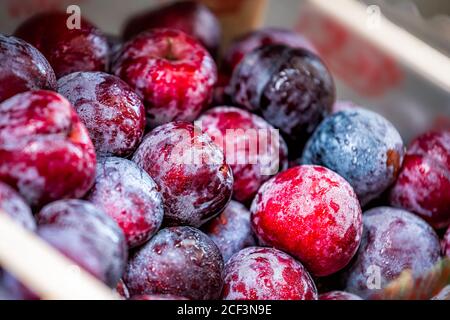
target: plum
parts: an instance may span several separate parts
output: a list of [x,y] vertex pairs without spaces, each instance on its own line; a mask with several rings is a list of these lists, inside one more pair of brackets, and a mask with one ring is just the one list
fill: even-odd
[[233,196],[236,200],[245,204],[252,201],[260,186],[272,176],[281,171],[287,168],[287,147],[284,139],[280,136],[278,131],[261,118],[245,110],[232,107],[223,106],[211,109],[202,115],[195,123],[201,127],[213,140],[220,148],[224,154],[227,162],[230,166],[233,172],[234,179]]
[[141,13],[130,18],[126,23],[123,33],[125,39],[130,39],[140,33],[153,28],[168,28],[180,30],[190,35],[198,40],[213,56],[217,55],[221,37],[221,28],[218,20],[212,12],[204,5],[195,1],[177,1],[147,12]]
[[112,72],[130,85],[142,99],[146,108],[148,125],[152,128],[173,121],[194,121],[198,116],[208,105],[212,98],[213,88],[217,79],[217,71],[215,63],[211,56],[197,41],[181,31],[169,29],[153,29],[137,36],[124,45],[112,66]]
[[1,102],[15,95],[26,91],[42,89],[49,90],[56,90],[56,76],[51,66],[44,56],[34,47],[21,39],[11,36],[0,34],[0,102]]
[[342,269],[350,262],[357,250],[360,243],[362,231],[362,217],[361,208],[355,193],[347,181],[332,171],[321,166],[299,166],[287,170],[279,174],[267,182],[261,187],[252,204],[251,209],[253,230],[262,243],[284,251],[296,258],[315,276],[320,277],[328,276]]
[[97,165],[97,174],[95,183],[86,199],[101,209],[117,222],[124,233],[129,247],[132,248],[141,245],[150,239],[158,230],[161,225],[163,218],[163,200],[156,184],[150,176],[133,162],[122,158],[109,157],[107,158],[100,158]]
[[223,212],[204,226],[205,233],[217,244],[223,256],[225,262],[228,261],[231,256],[244,248],[256,245],[256,242],[251,228],[250,213],[245,206],[235,201],[230,201],[230,202]]
[[345,274],[346,291],[356,294],[363,298],[368,298],[400,275],[402,271],[409,269],[416,276],[422,275],[435,265],[440,257],[440,246],[438,237],[430,225],[416,215],[404,210],[388,207],[378,207],[365,212],[363,216],[364,231],[360,247],[354,261]]
[[58,80],[58,92],[69,100],[74,107],[80,119],[87,129],[98,154],[103,155],[113,155],[125,157],[133,153],[141,141],[144,134],[145,124],[145,110],[142,101],[126,83],[117,77],[101,72],[76,72],[63,77]]
[[68,23],[70,16],[64,12],[54,11],[50,11],[37,14],[22,23],[16,30],[14,35],[28,42],[37,48],[47,59],[54,70],[58,78],[71,73],[79,71],[105,71],[108,66],[109,52],[109,47],[107,38],[98,28],[84,18],[80,17],[80,28],[71,28]]
[[395,182],[401,167],[404,155],[404,146],[401,136],[391,123],[383,117],[371,111],[359,109],[348,109],[334,114],[323,121],[308,141],[300,161],[303,164],[312,164],[324,166],[334,171],[343,177],[351,184],[363,206],[379,196]]
[[96,156],[95,151],[86,129],[79,119],[72,105],[62,96],[54,92],[39,90],[19,94],[5,101],[0,104],[0,180],[8,184],[17,190],[31,206],[38,208],[50,202],[65,198],[81,198],[87,193],[94,183],[95,176]]
[[190,225],[197,228],[220,213],[228,203],[232,195],[233,179],[231,168],[226,164],[222,151],[212,142],[210,137],[192,124],[187,122],[173,122],[158,127],[146,136],[134,155],[132,159],[152,177],[159,187],[164,199],[165,224],[170,226],[179,225]]
[[146,244],[138,250],[131,257],[124,278],[132,296],[152,294],[167,294],[184,297],[195,300],[202,300],[219,299],[223,283],[222,275],[223,269],[223,259],[219,250],[212,240],[202,232],[194,228],[185,226],[167,228],[160,231]]
[[399,207],[412,212],[420,216],[437,229],[443,229],[450,225],[450,130],[428,132],[420,136],[413,141],[407,151],[403,166],[400,171],[398,179],[392,189],[390,196],[390,204],[395,207]]
[[226,263],[225,270],[223,297],[224,300],[317,300],[317,290],[311,277],[303,265],[287,254],[273,248],[249,247],[238,252]]

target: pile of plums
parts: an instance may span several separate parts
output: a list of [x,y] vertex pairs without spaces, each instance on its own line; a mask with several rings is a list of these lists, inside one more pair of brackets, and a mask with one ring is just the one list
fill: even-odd
[[[450,197],[450,131],[430,131],[416,138],[407,149],[395,127],[381,115],[350,103],[336,103],[334,80],[311,42],[290,30],[267,28],[242,36],[219,58],[220,27],[217,19],[204,5],[189,1],[172,4],[129,19],[121,40],[113,40],[84,18],[79,29],[67,29],[65,12],[44,12],[25,21],[12,35],[0,35],[0,210],[127,299],[142,300],[191,299],[299,299],[346,300],[368,299],[407,269],[421,276],[450,252]],[[0,299],[40,299],[9,271],[0,270]],[[331,277],[339,279],[331,286],[322,285]],[[378,287],[369,281],[377,276]]]

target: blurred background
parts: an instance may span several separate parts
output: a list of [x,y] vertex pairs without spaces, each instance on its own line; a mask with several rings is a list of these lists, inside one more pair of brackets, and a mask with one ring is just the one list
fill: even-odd
[[[223,52],[233,38],[251,30],[267,26],[277,26],[293,29],[309,38],[316,46],[320,54],[332,71],[336,79],[338,90],[338,99],[351,101],[381,113],[394,123],[407,141],[418,134],[431,128],[450,127],[450,86],[444,86],[431,81],[429,75],[437,71],[420,72],[402,59],[374,43],[373,39],[386,37],[382,29],[372,28],[368,34],[367,26],[371,21],[376,23],[379,15],[385,18],[418,40],[419,45],[429,47],[444,56],[443,63],[436,66],[441,74],[447,72],[448,78],[446,82],[450,84],[450,0],[335,0],[331,1],[313,0],[199,0],[211,8],[219,17],[223,25]],[[21,21],[38,12],[57,8],[65,10],[68,5],[75,4],[80,6],[82,15],[109,34],[120,35],[123,23],[131,16],[172,0],[0,0],[0,32],[8,34],[13,32]],[[434,57],[426,55],[422,51],[405,47],[403,54],[423,65]],[[355,27],[347,25],[355,17],[351,14],[354,3],[365,10],[354,11],[365,22]],[[340,20],[320,8],[325,2],[330,6],[330,11],[339,12]],[[404,39],[400,37],[395,40],[400,48]]]

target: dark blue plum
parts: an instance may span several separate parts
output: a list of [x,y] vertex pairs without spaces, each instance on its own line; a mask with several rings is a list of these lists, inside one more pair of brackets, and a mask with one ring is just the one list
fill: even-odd
[[292,147],[293,154],[298,153],[299,146],[304,144],[319,124],[330,112],[335,100],[335,87],[333,79],[328,69],[319,57],[306,49],[294,48],[283,45],[271,45],[258,48],[245,56],[233,73],[228,90],[235,103],[251,111],[259,114],[271,124],[281,130]]
[[364,109],[357,108],[336,113],[323,121],[311,137],[306,146],[300,161],[303,164],[312,164],[324,166],[336,172],[346,179],[353,187],[362,205],[366,204],[381,195],[396,179],[404,157],[404,146],[401,136],[391,123],[380,115]]

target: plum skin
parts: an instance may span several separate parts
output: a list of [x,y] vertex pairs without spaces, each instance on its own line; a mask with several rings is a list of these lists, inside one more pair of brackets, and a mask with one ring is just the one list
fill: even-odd
[[141,100],[125,82],[115,76],[100,72],[76,72],[63,77],[58,80],[58,92],[69,100],[75,108],[80,119],[88,130],[89,134],[98,154],[105,156],[112,155],[127,157],[134,151],[139,144],[144,134],[145,124],[145,111]]
[[[114,221],[103,212],[88,202],[80,200],[60,200],[47,205],[35,216],[38,222],[36,233],[39,237],[75,263],[73,266],[82,268],[111,288],[116,287],[125,268],[127,259],[127,249],[125,239],[120,229]],[[34,293],[12,275],[0,269],[0,294],[3,287],[8,294],[7,298],[18,300],[37,300],[41,298]]]
[[442,248],[442,252],[443,256],[450,258],[450,226],[446,233],[442,241],[441,242]]
[[33,216],[32,212],[30,208],[23,198],[13,189],[9,186],[0,181],[0,210],[9,216],[15,221],[27,229],[31,231],[35,231],[37,227],[36,222]]
[[[344,275],[346,286],[346,291],[356,294],[363,298],[368,298],[373,294],[400,275],[403,270],[410,269],[416,277],[434,267],[440,258],[440,245],[438,237],[432,228],[424,220],[405,210],[388,207],[378,207],[365,212],[363,216],[364,230],[360,248],[351,265]],[[372,280],[370,275],[380,276],[380,288],[373,288],[367,284]]]
[[181,30],[195,38],[210,52],[213,57],[216,57],[220,43],[221,33],[220,23],[212,12],[204,5],[200,3],[192,1],[182,1],[166,5],[137,15],[132,17],[127,21],[123,32],[124,38],[128,40],[134,37],[141,32],[154,28],[168,28]]
[[435,229],[444,229],[450,225],[450,130],[444,130],[442,131],[434,131],[428,132],[416,138],[411,144],[407,150],[403,166],[400,171],[398,178],[390,193],[390,204],[395,207],[402,208],[418,215],[432,225]]
[[264,184],[260,189],[251,206],[253,230],[262,243],[287,252],[304,264],[311,274],[318,277],[328,276],[344,268],[354,256],[360,243],[362,231],[362,216],[360,204],[351,186],[340,176],[328,169],[318,166],[299,166],[287,170],[279,174]]
[[[54,92],[39,90],[19,94],[1,103],[0,110],[0,180],[15,188],[26,200],[33,207],[38,208],[52,201],[66,198],[82,198],[94,184],[95,174],[96,156],[95,151],[86,129],[79,119],[71,104],[62,96]],[[28,125],[33,122],[33,126]]]
[[222,297],[225,300],[317,300],[317,290],[311,277],[302,264],[283,252],[273,248],[250,247],[237,252],[226,264],[224,274],[224,287]]
[[218,84],[215,90],[215,101],[222,105],[225,101],[231,100],[229,89],[226,87],[228,86],[233,72],[245,56],[257,48],[273,44],[280,44],[289,46],[293,48],[303,48],[315,53],[318,52],[317,51],[313,44],[303,36],[291,30],[277,27],[267,27],[262,29],[256,30],[243,35],[234,40],[224,54],[220,68]]
[[81,28],[70,29],[66,26],[69,15],[63,12],[55,11],[51,11],[38,14],[23,22],[16,30],[14,35],[28,42],[37,48],[47,59],[54,70],[58,78],[71,73],[79,71],[105,71],[108,65],[109,49],[107,38],[100,30],[84,18],[81,18]]
[[158,230],[162,223],[164,213],[162,196],[159,192],[156,184],[150,176],[133,162],[125,159],[113,157],[107,157],[98,159],[96,180],[92,189],[86,197],[86,199],[104,211],[118,223],[125,235],[129,248],[133,248],[143,244],[151,238]]
[[127,300],[131,298],[129,292],[129,291],[124,282],[122,279],[120,279],[116,287],[115,291],[117,295],[121,298],[125,300]]
[[164,222],[165,226],[187,225],[199,227],[220,213],[226,206],[231,199],[233,183],[233,178],[231,169],[226,163],[222,152],[212,141],[210,137],[192,124],[187,122],[171,122],[155,129],[145,136],[143,141],[133,156],[132,159],[152,177],[159,187],[164,200]]
[[[214,108],[209,110],[199,117],[195,123],[199,125],[213,140],[221,149],[227,161],[228,156],[232,156],[229,162],[234,177],[233,196],[237,201],[247,204],[252,201],[258,190],[262,184],[279,171],[282,171],[287,168],[287,152],[288,154],[287,146],[281,135],[273,135],[275,129],[263,119],[247,111],[233,107],[222,106]],[[257,155],[252,154],[254,145],[258,146]],[[232,130],[237,130],[235,135],[229,135]],[[264,142],[268,143],[264,150],[262,146]],[[231,145],[233,154],[228,154]],[[243,134],[237,133],[243,129]],[[278,141],[274,141],[277,136],[279,137]],[[264,132],[264,136],[260,133]],[[256,136],[252,135],[256,132]]]
[[232,200],[220,215],[209,222],[202,228],[205,232],[216,244],[219,248],[223,256],[225,262],[228,261],[231,256],[244,248],[256,245],[256,242],[252,231],[250,217],[250,213],[244,205]]
[[404,155],[404,146],[401,136],[389,121],[374,112],[359,108],[345,110],[334,114],[323,121],[308,141],[299,163],[304,164],[312,164],[324,166],[334,171],[343,177],[351,184],[363,206],[378,197],[395,182],[401,167]]
[[146,109],[148,127],[153,128],[172,121],[194,121],[198,116],[209,104],[212,98],[213,88],[217,80],[217,70],[214,60],[206,50],[193,38],[179,30],[165,29],[153,29],[137,36],[125,44],[112,65],[112,73],[124,80],[142,99]]
[[227,90],[233,99],[234,103],[260,115],[275,127],[282,131],[290,148],[291,155],[296,155],[300,153],[305,142],[324,118],[330,113],[335,100],[335,87],[333,79],[327,68],[318,56],[307,50],[300,48],[293,48],[283,45],[271,45],[258,48],[246,55],[233,72],[229,86]]
[[12,36],[8,36],[0,34],[0,59],[3,63],[0,64],[0,102],[1,102],[17,94],[31,90],[45,89],[56,91],[56,76],[51,66],[44,56],[35,48],[30,44],[18,38]]
[[288,29],[273,27],[269,27],[253,31],[252,31],[234,40],[225,54],[223,64],[223,71],[229,76],[231,76],[232,72],[247,54],[260,47],[275,44],[280,44],[289,46],[293,48],[303,48],[315,53],[317,51],[311,42],[301,35]]
[[116,287],[125,269],[128,253],[124,234],[115,221],[104,212],[89,202],[81,200],[60,200],[47,205],[37,214],[38,228],[38,235],[80,266],[112,288]]
[[330,291],[332,292],[323,293],[319,295],[319,300],[362,300],[359,296],[343,291]]
[[223,259],[219,250],[212,240],[202,232],[194,228],[185,226],[181,227],[173,227],[160,230],[153,238],[131,256],[124,278],[132,296],[151,294],[169,294],[195,300],[212,300],[219,299],[223,283],[222,275],[223,269]]
[[[14,221],[29,231],[34,232],[37,230],[37,224],[30,208],[23,198],[13,189],[9,186],[0,181],[0,214],[6,214]],[[30,292],[15,279],[12,275],[2,269],[0,265],[0,300],[5,300],[23,298],[35,299],[35,295]]]

